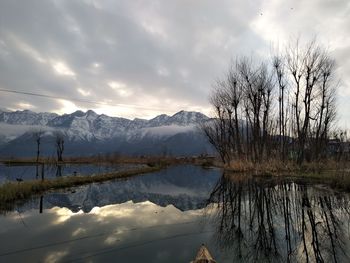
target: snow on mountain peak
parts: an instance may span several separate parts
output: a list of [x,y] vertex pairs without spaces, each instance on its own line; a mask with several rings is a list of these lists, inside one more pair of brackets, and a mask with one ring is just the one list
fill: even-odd
[[170,117],[171,116],[169,116],[165,114],[160,114],[162,115],[159,115],[152,119],[148,121],[148,126],[151,127],[161,126],[166,124]]
[[8,124],[27,125],[47,125],[48,122],[52,119],[58,116],[57,114],[53,113],[36,113],[32,111],[28,110],[23,110],[25,111],[13,111],[15,112],[8,111],[4,112],[0,112],[0,122],[3,122]]
[[86,113],[87,117],[88,116],[98,117],[99,115],[95,112],[92,110],[88,110]]
[[170,117],[169,121],[173,124],[186,125],[197,123],[210,119],[208,117],[203,114],[199,112],[188,111],[184,111],[182,110]]
[[168,134],[172,134],[169,130],[174,129],[174,133],[179,132],[178,126],[188,126],[192,129],[195,125],[204,120],[210,119],[203,114],[198,112],[181,111],[171,116],[164,114],[159,115],[150,120],[138,119],[131,120],[117,117],[112,117],[102,114],[100,115],[91,110],[84,112],[79,110],[69,114],[58,115],[53,113],[37,113],[27,110],[24,111],[6,112],[0,112],[0,123],[15,125],[39,125],[66,131],[66,133],[72,140],[91,140],[95,139],[102,140],[118,137],[133,137],[132,134],[137,133],[138,130],[146,128],[167,126],[166,129],[157,130],[156,134],[164,132]]

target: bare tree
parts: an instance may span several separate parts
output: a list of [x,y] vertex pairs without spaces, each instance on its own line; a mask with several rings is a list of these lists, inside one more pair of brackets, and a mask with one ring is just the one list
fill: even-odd
[[207,137],[209,141],[217,151],[219,153],[220,157],[224,164],[229,163],[231,159],[230,150],[231,145],[232,147],[229,128],[228,122],[226,116],[227,111],[225,109],[223,100],[224,96],[219,88],[215,90],[211,97],[211,102],[214,107],[215,114],[215,118],[214,118],[208,122],[202,123],[201,127],[204,133]]
[[[296,125],[297,147],[297,161],[300,165],[304,161],[306,152],[312,148],[312,141],[318,143],[321,131],[321,127],[328,129],[330,122],[334,120],[335,110],[334,100],[331,94],[326,91],[331,89],[330,77],[334,72],[334,62],[330,57],[327,51],[323,49],[313,41],[308,44],[304,49],[300,47],[299,40],[295,45],[291,46],[287,51],[286,57],[288,70],[291,75],[292,89],[294,92],[294,116]],[[317,128],[316,135],[317,139],[312,138],[311,131],[315,124]],[[318,104],[318,99],[321,95],[321,103]],[[324,114],[328,114],[327,118]],[[329,109],[328,113],[325,112]]]
[[283,161],[286,157],[286,137],[287,115],[285,107],[285,92],[287,85],[285,77],[285,71],[284,58],[280,56],[275,56],[273,59],[273,65],[275,70],[278,86],[278,122],[279,134],[280,156]]
[[[295,44],[286,49],[286,53],[273,57],[272,63],[257,62],[246,57],[238,58],[230,67],[224,78],[216,82],[210,100],[214,110],[214,118],[202,127],[210,142],[215,147],[224,163],[228,163],[235,159],[245,158],[256,162],[264,161],[270,158],[278,158],[284,160],[291,158],[300,164],[305,160],[318,160],[325,157],[330,134],[336,117],[335,97],[337,85],[334,76],[334,63],[327,51],[313,41],[303,47],[297,40]],[[242,127],[245,122],[245,131]]]
[[56,132],[55,135],[55,143],[57,156],[57,160],[58,162],[62,162],[63,161],[63,157],[64,147],[64,138],[63,133],[59,132]]
[[319,92],[317,100],[318,105],[316,114],[315,123],[314,147],[314,158],[319,159],[323,154],[324,156],[327,144],[327,140],[329,136],[330,126],[334,121],[336,116],[335,99],[335,85],[332,85],[332,81],[334,72],[334,60],[327,60],[323,66],[322,71],[322,75],[318,87],[318,92]]
[[215,118],[209,122],[202,125],[202,129],[210,142],[218,152],[222,160],[225,164],[230,162],[233,157],[241,156],[243,152],[241,136],[241,128],[239,122],[239,115],[242,114],[241,106],[243,97],[243,87],[238,70],[238,63],[232,63],[224,79],[220,80],[215,83],[214,90],[210,98],[210,101],[214,108]]
[[252,153],[251,151],[253,161],[261,161],[264,157],[265,152],[266,154],[268,139],[271,115],[272,99],[272,92],[274,88],[272,75],[267,65],[263,63],[255,67],[252,62],[245,58],[244,58],[239,61],[238,71],[241,77],[243,87],[244,99],[244,110],[246,114],[247,122],[250,129],[251,137],[246,139],[251,145]]
[[44,135],[44,131],[40,129],[39,130],[33,131],[33,137],[36,143],[37,148],[36,155],[36,160],[37,164],[39,162],[40,154],[40,148],[42,136]]
[[226,84],[224,84],[226,87],[227,97],[228,101],[226,102],[227,108],[229,115],[228,117],[230,122],[230,130],[232,134],[235,141],[235,147],[238,155],[240,156],[243,152],[242,150],[239,120],[238,116],[240,113],[240,108],[242,103],[243,93],[243,87],[242,82],[239,75],[237,71],[238,63],[231,65],[230,69],[227,74]]
[[39,166],[40,150],[41,141],[43,134],[44,136],[44,131],[40,129],[39,130],[33,131],[33,137],[36,143],[37,148],[36,155],[36,176],[38,179],[39,173]]

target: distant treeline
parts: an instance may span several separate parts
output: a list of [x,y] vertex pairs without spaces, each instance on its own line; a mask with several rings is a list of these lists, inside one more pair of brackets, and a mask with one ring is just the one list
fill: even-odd
[[297,39],[295,43],[285,48],[285,52],[277,54],[261,62],[245,57],[238,58],[232,62],[230,67],[224,78],[216,82],[210,100],[215,112],[215,118],[201,126],[203,130],[219,154],[223,162],[227,164],[236,159],[244,159],[255,162],[259,162],[271,159],[292,160],[299,164],[305,161],[318,161],[329,157],[329,146],[330,138],[341,144],[346,138],[346,133],[336,129],[334,124],[336,119],[336,93],[339,81],[335,78],[335,61],[330,56],[329,52],[314,41],[302,46]]

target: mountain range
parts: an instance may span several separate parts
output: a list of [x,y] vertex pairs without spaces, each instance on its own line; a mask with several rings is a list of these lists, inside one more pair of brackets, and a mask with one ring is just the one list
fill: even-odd
[[109,153],[115,153],[131,155],[162,155],[185,156],[212,153],[212,149],[197,125],[211,119],[199,112],[181,111],[171,116],[163,114],[149,120],[137,118],[133,120],[117,117],[112,117],[102,114],[100,115],[91,110],[85,112],[81,111],[60,115],[53,113],[37,113],[27,110],[21,111],[0,111],[0,157],[26,157],[35,156],[36,152],[35,132],[42,131],[43,135],[41,141],[41,154],[47,156],[54,156],[56,151],[54,143],[58,132],[65,139],[65,148],[64,155],[69,156],[76,155],[82,156]]

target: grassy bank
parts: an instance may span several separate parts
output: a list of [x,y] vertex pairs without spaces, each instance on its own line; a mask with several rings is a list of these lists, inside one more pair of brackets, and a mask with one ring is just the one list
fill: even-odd
[[144,167],[136,169],[105,174],[101,174],[92,176],[77,176],[61,177],[56,179],[39,181],[37,180],[28,181],[24,181],[19,183],[15,182],[9,182],[4,184],[0,186],[0,206],[6,206],[10,203],[28,198],[33,195],[37,195],[49,190],[53,190],[67,188],[87,184],[106,181],[114,179],[123,178],[139,175],[152,172],[158,171],[164,167],[162,166],[155,166],[151,167]]
[[350,192],[350,170],[346,169],[344,170],[326,170],[319,172],[311,172],[313,171],[305,172],[301,172],[293,174],[293,177],[301,178],[306,180],[309,179],[329,186],[332,188],[337,189],[343,191]]
[[264,177],[296,178],[306,180],[311,180],[329,185],[330,187],[350,192],[350,162],[337,162],[330,160],[319,162],[313,162],[305,163],[300,166],[293,162],[274,160],[270,160],[262,163],[256,163],[244,161],[240,161],[232,162],[230,165],[222,166],[226,174],[246,174],[255,176]]
[[350,162],[336,162],[331,160],[316,162],[306,162],[302,165],[298,165],[294,162],[290,161],[284,161],[272,159],[260,163],[256,163],[249,161],[240,160],[232,162],[227,165],[221,165],[222,168],[228,172],[243,173],[247,172],[261,175],[265,175],[282,176],[286,174],[295,173],[313,173],[317,174],[322,173],[329,171],[344,171],[350,169]]

